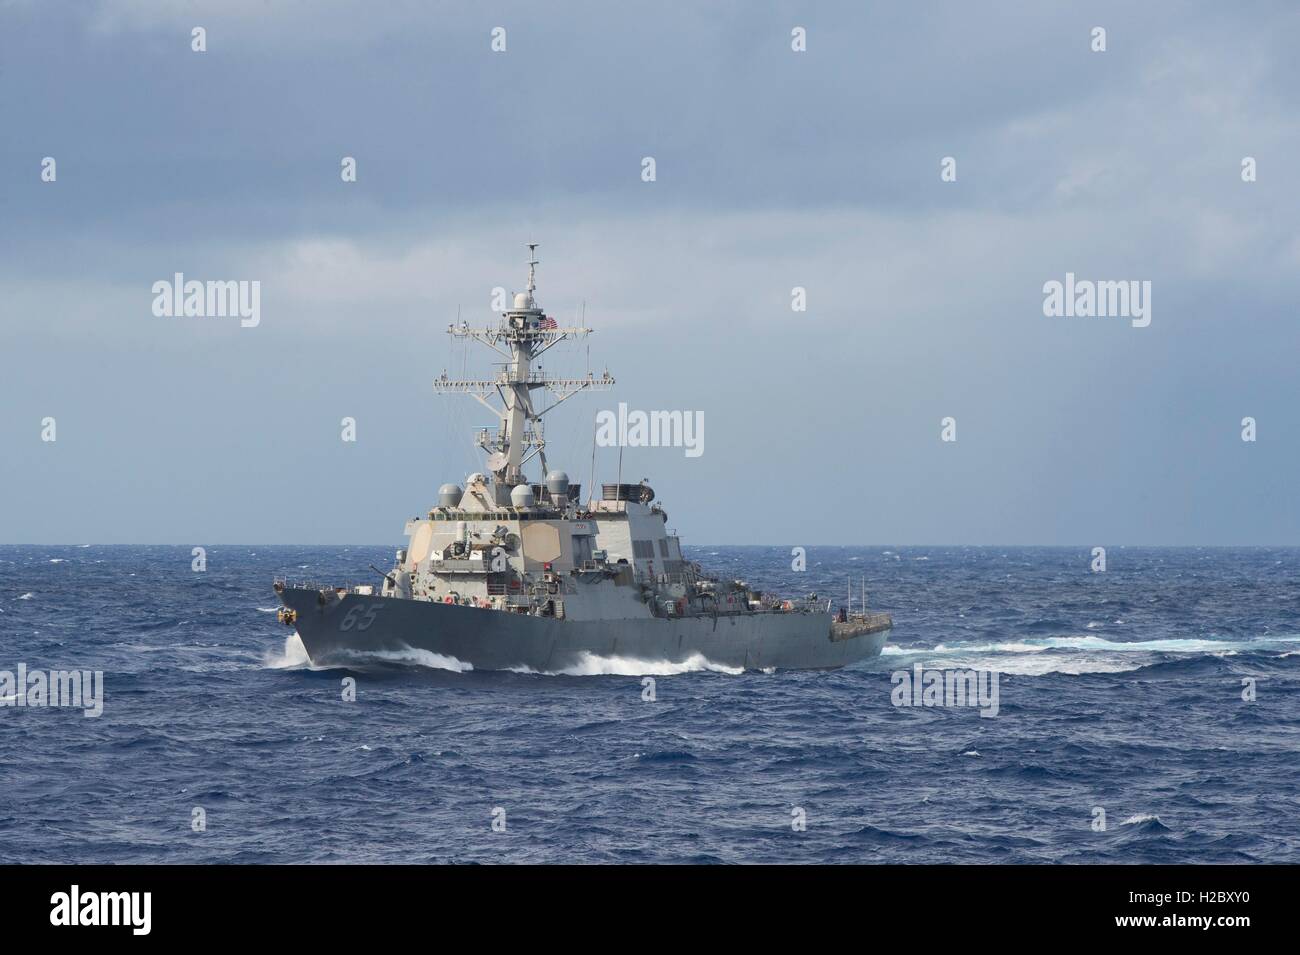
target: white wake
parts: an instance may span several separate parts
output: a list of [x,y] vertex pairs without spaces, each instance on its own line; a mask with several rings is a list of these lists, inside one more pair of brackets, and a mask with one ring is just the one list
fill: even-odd
[[[922,662],[928,669],[974,667],[1007,674],[1036,676],[1057,673],[1069,675],[1128,672],[1142,668],[1150,662],[1134,655],[1159,653],[1172,654],[1231,656],[1241,652],[1279,647],[1292,647],[1300,641],[1300,636],[1273,637],[1250,640],[1160,639],[1141,641],[1115,641],[1096,636],[1056,636],[995,642],[939,644],[932,648],[910,647],[887,643],[882,650],[882,657],[905,658],[910,662]],[[898,658],[897,665],[904,665],[904,661]]]
[[264,666],[273,669],[283,669],[312,668],[311,662],[306,650],[298,634],[295,632],[286,638],[283,650],[280,654],[269,652],[264,656]]
[[604,656],[581,650],[577,663],[555,671],[537,671],[527,667],[511,668],[511,672],[553,676],[599,676],[606,675],[629,676],[647,676],[674,675],[693,672],[717,672],[737,675],[744,672],[744,667],[731,667],[711,661],[702,654],[696,652],[681,662],[662,660],[653,661],[614,655]]
[[474,669],[472,664],[460,660],[455,657],[417,648],[406,647],[395,651],[370,651],[355,654],[357,661],[376,660],[455,672],[468,672]]
[[[420,649],[407,647],[394,651],[372,651],[351,653],[347,656],[357,664],[378,661],[411,665],[455,672],[465,672],[473,669],[472,665],[455,658]],[[326,670],[339,666],[320,666],[313,664],[299,635],[295,632],[287,637],[281,653],[268,653],[264,658],[264,666],[273,669],[297,669]]]

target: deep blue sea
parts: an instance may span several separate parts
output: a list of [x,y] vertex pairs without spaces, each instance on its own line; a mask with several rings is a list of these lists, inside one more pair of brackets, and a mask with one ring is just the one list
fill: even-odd
[[[271,580],[277,573],[341,583],[367,580],[391,562],[393,547],[210,546],[206,572],[193,572],[189,547],[0,546],[0,668],[103,670],[103,716],[87,719],[79,709],[0,706],[0,862],[597,862],[846,863],[993,862],[1138,863],[1300,862],[1300,549],[1109,549],[1105,573],[1092,573],[1088,548],[809,548],[807,572],[793,573],[789,548],[696,547],[691,558],[764,589],[838,596],[865,574],[871,607],[895,614],[891,643],[879,659],[834,672],[731,673],[609,661],[586,675],[459,672],[391,661],[359,670],[311,669],[293,633],[276,622]],[[999,714],[989,719],[972,707],[898,707],[891,702],[891,672],[925,668],[990,670],[998,673]],[[656,673],[654,702],[644,701],[641,671]],[[357,680],[357,701],[342,700],[342,680]],[[206,830],[193,831],[196,806],[205,814]]]

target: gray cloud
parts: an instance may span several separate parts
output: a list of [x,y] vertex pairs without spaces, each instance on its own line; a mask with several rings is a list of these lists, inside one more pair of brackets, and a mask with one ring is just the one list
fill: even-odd
[[[1289,105],[1298,80],[1287,43],[1298,16],[1284,3],[1235,12],[1212,5],[1074,5],[788,6],[485,6],[147,3],[57,7],[0,5],[5,24],[0,100],[10,133],[1,153],[0,346],[4,353],[0,537],[13,541],[373,541],[394,539],[441,482],[475,467],[466,433],[484,422],[471,403],[433,397],[428,381],[467,360],[442,339],[456,312],[483,320],[491,286],[522,284],[523,241],[542,241],[542,302],[562,316],[589,309],[591,364],[620,377],[615,393],[574,399],[552,437],[551,458],[587,479],[592,414],[615,403],[705,411],[706,455],[629,450],[624,470],[651,477],[680,529],[694,542],[1295,542],[1300,510],[1282,485],[1297,463],[1296,203],[1287,165],[1300,143]],[[150,285],[173,274],[262,281],[263,326],[152,317]],[[1082,277],[1152,280],[1153,325],[1043,317],[1041,285],[1071,270]],[[556,370],[586,370],[585,346],[556,359]],[[789,53],[789,28],[809,27],[809,53]],[[340,416],[358,417],[358,445],[338,441]],[[340,156],[359,158],[360,182],[339,182]],[[59,443],[39,443],[39,419],[58,416]],[[189,52],[189,27],[208,27],[209,53]],[[1088,29],[1107,26],[1110,51],[1089,53]],[[489,53],[488,30],[507,26],[509,53]],[[942,416],[958,417],[958,444],[938,442]],[[791,477],[813,482],[803,501],[780,496]],[[1261,421],[1257,445],[1238,440],[1243,415]],[[958,183],[939,183],[939,159],[958,157]],[[43,155],[59,159],[57,184],[37,180]],[[1243,155],[1259,158],[1260,182],[1240,182]],[[641,156],[657,157],[659,182],[639,181]],[[809,312],[789,311],[794,285],[808,288]]]

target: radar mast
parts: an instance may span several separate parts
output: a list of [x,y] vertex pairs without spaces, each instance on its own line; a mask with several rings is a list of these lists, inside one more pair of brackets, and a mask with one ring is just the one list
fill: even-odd
[[[580,390],[607,390],[615,381],[607,370],[599,379],[589,372],[586,378],[553,378],[532,367],[537,358],[561,341],[586,337],[593,329],[579,326],[560,327],[554,319],[545,315],[535,300],[538,243],[529,243],[527,291],[513,295],[513,307],[506,309],[496,328],[470,328],[467,322],[449,325],[448,332],[454,339],[471,339],[491,348],[504,358],[497,376],[487,379],[450,379],[445,372],[433,382],[436,393],[468,393],[490,410],[500,420],[499,428],[479,430],[476,443],[488,454],[487,466],[497,486],[506,489],[528,482],[523,468],[535,455],[540,461],[544,481],[547,471],[542,417]],[[534,406],[533,391],[544,388],[554,396],[553,404],[539,412]]]

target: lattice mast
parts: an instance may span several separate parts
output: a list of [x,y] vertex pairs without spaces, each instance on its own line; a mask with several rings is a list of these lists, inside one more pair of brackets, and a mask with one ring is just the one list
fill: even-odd
[[[542,417],[580,390],[606,390],[615,383],[607,369],[599,379],[589,372],[586,378],[551,378],[532,366],[541,355],[563,340],[583,338],[593,331],[585,327],[561,327],[536,304],[536,244],[531,242],[527,291],[514,294],[513,307],[503,313],[501,324],[494,328],[470,328],[467,322],[448,326],[448,333],[456,339],[472,339],[491,348],[505,358],[495,379],[450,379],[445,372],[433,383],[436,393],[468,393],[500,419],[499,428],[479,430],[477,443],[488,454],[487,466],[496,484],[511,487],[528,482],[522,469],[535,455],[540,460],[543,480],[547,472]],[[536,410],[532,393],[539,388],[549,390],[555,398],[552,405],[540,411]],[[492,403],[494,392],[501,405]]]

